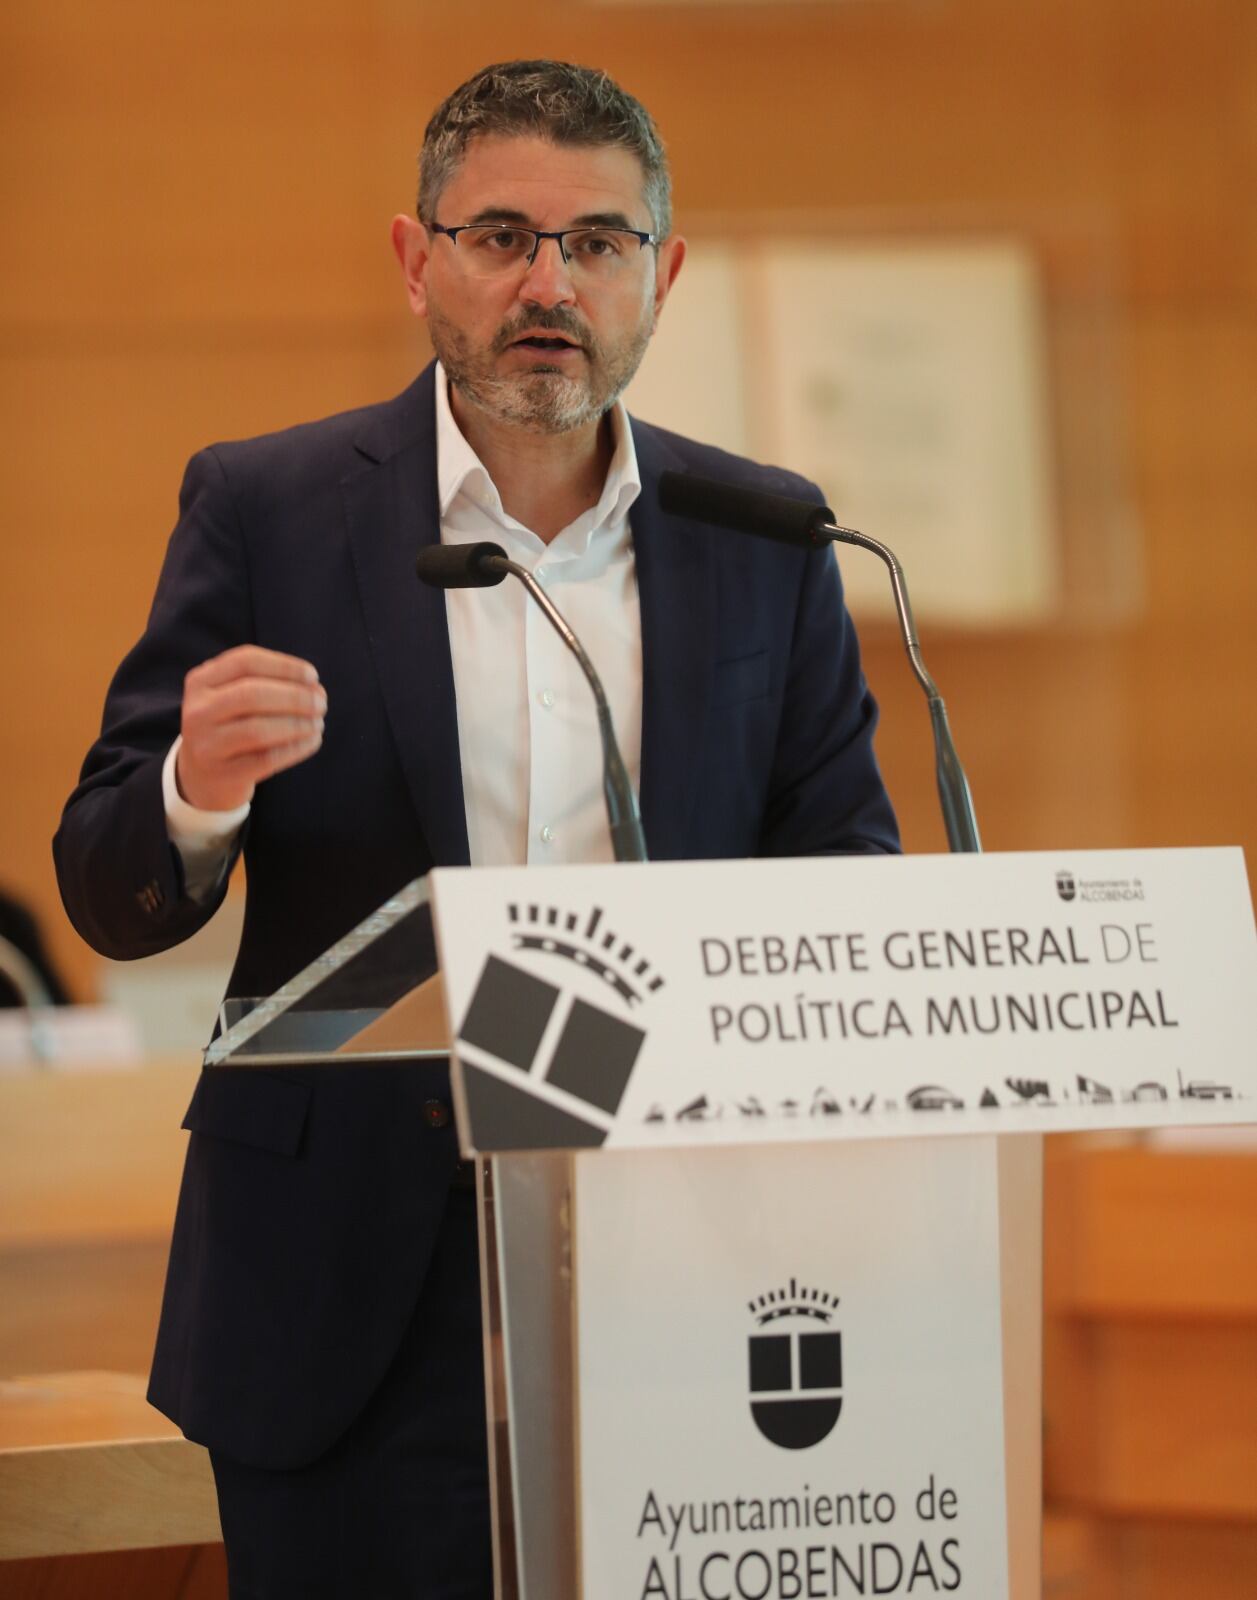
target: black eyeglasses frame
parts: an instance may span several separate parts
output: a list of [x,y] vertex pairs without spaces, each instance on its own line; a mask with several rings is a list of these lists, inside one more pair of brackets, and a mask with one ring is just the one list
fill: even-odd
[[564,244],[565,236],[588,233],[614,233],[636,238],[642,250],[648,245],[657,247],[660,242],[659,236],[652,233],[618,226],[587,224],[557,231],[544,231],[511,222],[484,222],[447,227],[434,221],[430,221],[423,224],[430,232],[448,237],[457,248],[457,235],[475,229],[488,229],[499,227],[504,231],[513,231],[533,235],[535,241],[533,249],[526,259],[526,265],[532,267],[543,241],[553,240],[557,241],[564,264],[570,264],[571,258]]

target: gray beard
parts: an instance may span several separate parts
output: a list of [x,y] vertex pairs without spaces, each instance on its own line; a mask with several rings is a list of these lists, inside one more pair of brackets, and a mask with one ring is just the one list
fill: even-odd
[[[530,432],[559,435],[598,422],[617,401],[639,367],[651,335],[648,328],[639,329],[632,339],[610,354],[590,341],[587,331],[573,328],[556,318],[550,323],[586,344],[587,374],[582,377],[572,376],[557,368],[540,365],[503,378],[488,370],[489,362],[471,351],[464,336],[430,307],[428,321],[432,345],[449,378],[464,398],[494,420]],[[531,318],[527,326],[546,325],[546,319]],[[504,349],[513,335],[506,335],[498,344]]]
[[452,382],[472,404],[498,421],[530,432],[556,434],[572,431],[598,420],[614,403],[624,386],[601,401],[595,397],[590,384],[552,369],[538,368],[508,378],[486,377],[473,378],[441,359]]

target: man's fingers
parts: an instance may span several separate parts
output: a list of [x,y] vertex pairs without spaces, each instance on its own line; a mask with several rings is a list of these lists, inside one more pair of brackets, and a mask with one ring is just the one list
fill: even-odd
[[231,763],[243,756],[259,756],[273,749],[313,741],[314,747],[321,743],[324,725],[322,718],[262,715],[236,718],[228,722],[205,729],[196,740],[196,758],[203,763]]
[[181,718],[182,741],[175,780],[188,803],[209,810],[229,810],[251,797],[255,784],[317,752],[322,743],[327,696],[310,662],[250,644],[227,651],[192,670],[185,679]]
[[254,731],[261,743],[250,743],[247,748],[230,751],[224,748],[221,736],[198,749],[185,741],[179,751],[176,780],[181,796],[193,806],[210,811],[229,811],[251,799],[257,785],[272,775],[314,755],[322,745],[322,724],[299,723],[296,734],[290,732],[290,723],[284,719],[259,719],[265,725]]
[[318,672],[311,663],[300,658],[255,645],[240,645],[209,659],[190,671],[186,681],[189,686],[213,688],[240,678],[268,678],[309,685],[318,684]]
[[298,764],[316,753],[322,744],[322,733],[277,743],[232,757],[224,762],[223,770],[234,779],[245,780],[255,785],[283,770]]
[[185,702],[185,721],[203,722],[209,725],[223,724],[239,718],[260,715],[286,715],[311,718],[323,716],[327,708],[327,694],[321,685],[282,679],[247,676],[216,686],[190,683]]
[[275,747],[269,753],[266,764],[267,770],[255,781],[261,781],[262,777],[272,776],[305,760],[317,752],[322,742],[321,733],[313,738]]

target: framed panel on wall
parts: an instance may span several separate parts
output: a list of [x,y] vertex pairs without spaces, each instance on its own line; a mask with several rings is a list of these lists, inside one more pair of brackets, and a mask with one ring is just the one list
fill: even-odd
[[[1092,294],[1063,293],[1035,238],[1010,230],[880,230],[742,220],[734,232],[700,224],[644,365],[626,395],[630,410],[644,419],[802,473],[820,486],[838,521],[886,541],[906,565],[916,611],[936,622],[963,627],[1031,627],[1062,617],[1111,620],[1127,611],[1139,594],[1133,523],[1117,442],[1116,397],[1103,358],[1106,305]],[[852,608],[865,617],[891,616],[891,599],[882,566],[846,553],[842,564]],[[1091,335],[1080,338],[1080,305]]]

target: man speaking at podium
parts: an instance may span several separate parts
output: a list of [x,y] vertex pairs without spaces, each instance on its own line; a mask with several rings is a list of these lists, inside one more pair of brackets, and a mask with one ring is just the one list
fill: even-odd
[[[259,439],[210,447],[193,458],[147,628],[110,686],[102,725],[54,844],[68,914],[87,941],[112,958],[138,958],[182,941],[214,914],[238,855],[247,860],[247,915],[230,993],[269,994],[409,880],[436,866],[608,860],[597,724],[586,686],[518,584],[440,593],[414,581],[415,553],[426,544],[494,540],[546,585],[601,669],[653,858],[895,851],[898,835],[871,749],[875,718],[832,558],[723,534],[660,512],[657,480],[669,468],[820,499],[803,481],[629,420],[618,398],[637,368],[685,255],[671,232],[667,160],[649,113],[601,72],[543,60],[482,70],[441,104],[424,134],[417,218],[397,217],[391,233],[412,310],[426,321],[438,359],[398,399]],[[492,1595],[474,1202],[457,1156],[443,1069],[420,1066],[204,1074],[185,1123],[191,1130],[150,1396],[213,1456],[234,1597],[488,1597]]]

